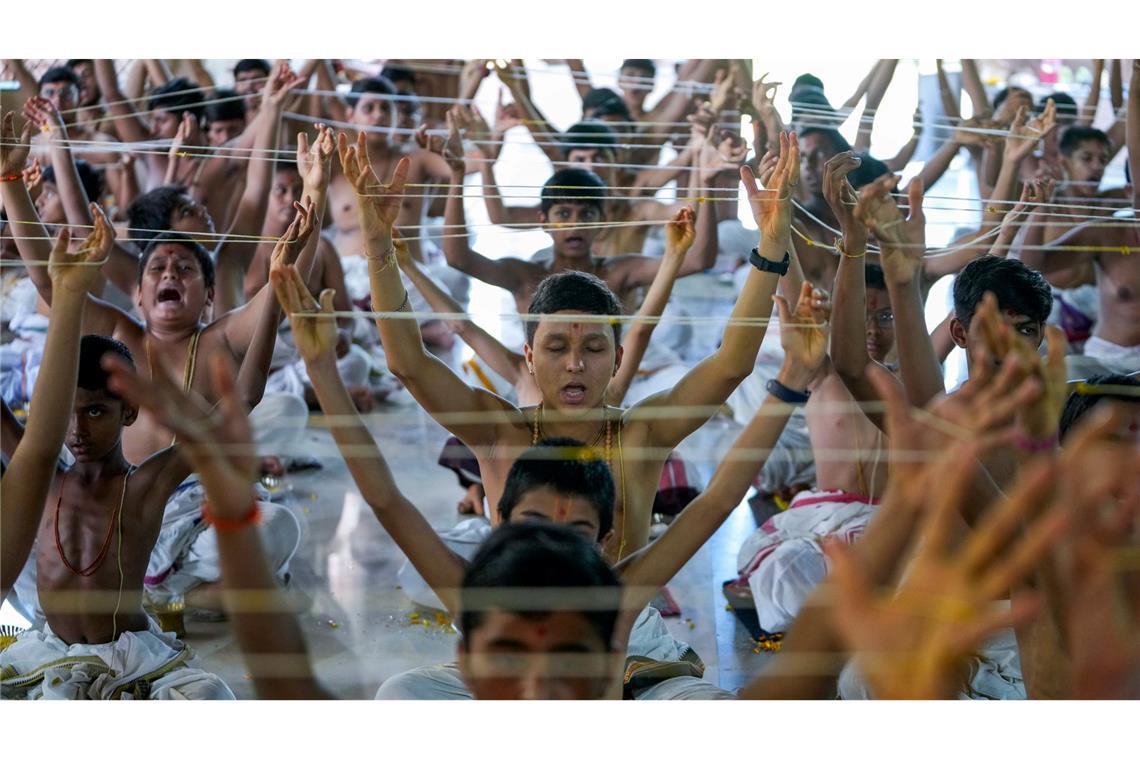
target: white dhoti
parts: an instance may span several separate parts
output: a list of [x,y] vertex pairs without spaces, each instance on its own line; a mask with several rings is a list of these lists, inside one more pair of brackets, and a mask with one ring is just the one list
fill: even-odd
[[820,540],[830,536],[850,544],[861,535],[873,516],[876,506],[863,496],[836,491],[818,492],[807,491],[798,493],[786,510],[770,518],[746,540],[738,555],[738,572],[742,578],[747,578],[761,628],[770,632],[785,631],[815,587],[827,576],[827,563],[820,547]]
[[[167,503],[158,539],[152,551],[145,578],[148,593],[157,600],[183,594],[202,583],[220,580],[220,561],[218,556],[216,530],[205,523],[200,511],[206,493],[195,474],[178,487]],[[269,394],[249,415],[259,456],[266,456],[279,453],[299,438],[307,423],[308,410],[302,399],[286,394]],[[258,530],[271,567],[280,578],[287,573],[290,560],[301,542],[301,524],[289,508],[259,500],[262,517]]]
[[1094,335],[1087,340],[1084,346],[1084,356],[1095,360],[1109,372],[1119,374],[1128,374],[1140,372],[1140,345],[1130,346],[1121,346]]
[[217,676],[199,669],[191,649],[172,634],[162,632],[151,619],[148,630],[122,633],[114,642],[98,645],[80,644],[68,645],[47,628],[23,631],[12,644],[0,652],[0,690],[4,699],[54,699],[87,700],[140,699],[231,700],[235,698],[228,686]]
[[[971,671],[965,691],[959,694],[958,699],[985,700],[1020,700],[1027,699],[1020,664],[1019,651],[1013,629],[1009,628],[1000,631],[984,645],[970,662]],[[849,661],[841,673],[838,682],[838,691],[840,699],[851,700],[875,699],[869,686],[853,662]]]
[[46,334],[48,317],[35,313],[33,304],[33,312],[15,317],[9,323],[9,329],[17,335],[13,341],[0,346],[0,396],[11,409],[26,409],[29,405],[41,362]]
[[[202,583],[212,583],[220,580],[220,558],[217,545],[216,529],[204,522],[200,511],[206,493],[195,476],[191,476],[179,489],[167,504],[159,537],[152,552],[144,581],[149,597],[158,601],[185,594]],[[289,563],[300,544],[301,528],[299,519],[286,507],[259,499],[261,518],[258,531],[269,565],[280,579],[288,573]]]

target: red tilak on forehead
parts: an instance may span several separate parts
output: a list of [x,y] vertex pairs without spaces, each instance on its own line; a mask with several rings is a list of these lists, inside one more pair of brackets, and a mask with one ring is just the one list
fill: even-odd
[[546,624],[538,624],[535,629],[536,636],[543,638],[547,637],[548,629]]

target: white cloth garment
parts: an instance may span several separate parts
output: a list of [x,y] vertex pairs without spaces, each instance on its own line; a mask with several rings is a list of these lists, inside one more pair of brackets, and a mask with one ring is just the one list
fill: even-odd
[[123,633],[113,642],[98,645],[80,644],[68,645],[46,627],[22,631],[15,642],[0,652],[0,690],[5,699],[66,699],[70,700],[137,699],[231,700],[235,698],[231,690],[219,677],[198,668],[191,649],[172,634],[162,632],[151,618],[148,630]]
[[[371,296],[367,259],[362,256],[348,256],[341,259],[349,298],[355,304],[370,302]],[[429,265],[424,267],[429,278],[445,291],[451,293],[461,305],[466,302],[469,282],[462,274],[446,266]],[[432,308],[401,270],[401,280],[408,294],[411,310],[417,313],[432,313]],[[432,318],[417,320],[421,325]]]
[[818,542],[829,535],[850,544],[861,536],[877,507],[862,496],[836,491],[805,491],[796,495],[786,510],[771,517],[746,540],[738,555],[738,573],[747,579],[752,593],[760,626],[768,632],[785,631],[815,587],[827,576],[827,563]]
[[[971,671],[966,690],[959,694],[959,699],[982,700],[1020,700],[1027,699],[1020,664],[1019,651],[1013,629],[1009,628],[1000,631],[981,648],[977,656],[970,661]],[[869,686],[853,661],[849,661],[841,673],[838,682],[838,692],[841,699],[848,700],[874,699]]]
[[[167,503],[158,539],[152,551],[145,578],[148,594],[159,601],[169,595],[182,594],[204,582],[214,582],[221,579],[215,529],[205,524],[200,513],[205,492],[196,475],[192,475],[178,487]],[[300,438],[308,419],[308,410],[302,399],[288,394],[267,394],[249,416],[259,456],[277,455]],[[288,564],[301,541],[301,526],[297,518],[288,508],[260,500],[262,518],[258,530],[271,567],[280,578],[288,572]]]
[[1096,360],[1109,372],[1120,374],[1129,374],[1140,371],[1140,345],[1132,346],[1121,346],[1094,335],[1087,340],[1084,346],[1084,356]]

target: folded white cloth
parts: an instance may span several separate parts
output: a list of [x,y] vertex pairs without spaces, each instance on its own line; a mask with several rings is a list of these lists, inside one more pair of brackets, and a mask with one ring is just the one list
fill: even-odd
[[12,644],[0,652],[0,690],[5,699],[59,699],[82,700],[111,699],[235,699],[233,693],[219,677],[198,668],[192,650],[172,634],[162,632],[151,618],[148,630],[123,633],[113,642],[98,645],[80,644],[68,645],[46,626],[22,632]]

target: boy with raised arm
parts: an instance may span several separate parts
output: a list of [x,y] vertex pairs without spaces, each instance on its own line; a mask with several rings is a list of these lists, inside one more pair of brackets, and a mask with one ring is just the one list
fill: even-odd
[[[709,409],[720,406],[752,369],[765,329],[737,322],[768,317],[779,276],[786,271],[791,188],[799,171],[795,136],[783,136],[775,191],[759,191],[750,169],[741,170],[761,232],[759,246],[752,258],[756,270],[750,275],[717,351],[694,367],[673,389],[654,395],[625,411],[605,405],[607,388],[621,363],[620,325],[601,322],[620,315],[621,308],[612,292],[596,276],[576,271],[561,272],[543,281],[530,301],[529,313],[539,321],[528,321],[525,354],[543,399],[536,407],[522,409],[487,391],[470,387],[439,360],[427,354],[415,328],[401,319],[377,319],[390,370],[431,414],[451,419],[455,413],[483,418],[486,422],[445,423],[477,456],[489,501],[497,502],[516,451],[544,437],[561,436],[604,445],[618,478],[621,496],[615,520],[618,530],[606,547],[607,556],[616,561],[646,545],[653,499],[665,456],[709,418]],[[400,162],[390,185],[379,184],[372,172],[363,140],[351,148],[343,136],[340,141],[342,165],[357,191],[362,230],[366,231],[374,310],[382,313],[407,310],[408,295],[400,280],[391,238],[409,164]],[[644,456],[627,456],[626,451],[646,452]]]
[[[214,296],[214,262],[207,250],[188,236],[178,233],[164,233],[148,243],[139,260],[135,301],[143,322],[106,302],[90,296],[84,326],[86,332],[112,337],[124,343],[133,356],[144,357],[149,371],[165,373],[209,400],[217,400],[208,376],[201,369],[199,357],[221,352],[242,365],[241,390],[245,404],[256,406],[262,396],[280,315],[268,284],[246,304],[209,322],[204,321]],[[196,516],[201,490],[190,481],[172,499],[146,580],[153,590],[162,586],[181,594],[205,581],[217,580],[210,543],[212,535]],[[43,234],[23,182],[5,182],[0,189],[17,237],[21,255],[29,262],[44,261]],[[316,240],[309,240],[314,211],[299,209],[297,220],[280,242],[274,265],[279,266],[295,261],[308,273],[315,255]],[[123,450],[127,461],[140,462],[171,444],[167,433],[156,427],[146,411],[125,432]],[[284,572],[299,537],[296,520],[287,510],[269,505],[264,528],[276,548],[280,572]],[[301,402],[299,415],[262,416],[261,436],[286,438],[300,432],[308,417]],[[41,267],[32,265],[29,272],[43,300],[51,303],[52,289]],[[8,119],[5,140],[18,146],[5,152],[3,166],[23,164],[21,148],[12,135]],[[313,164],[327,163],[331,150],[331,136],[314,146]],[[193,574],[184,569],[194,544],[202,549],[202,560]],[[310,165],[308,173],[320,173]]]
[[[45,617],[0,651],[0,690],[5,698],[113,699],[118,698],[232,698],[232,692],[216,677],[193,668],[192,654],[170,634],[162,634],[142,610],[143,577],[169,495],[190,470],[171,446],[134,468],[122,455],[121,432],[135,420],[136,410],[108,391],[100,360],[108,352],[130,359],[128,350],[114,339],[85,335],[78,348],[78,373],[54,373],[48,362],[58,361],[58,331],[77,321],[90,285],[109,250],[115,233],[100,212],[91,236],[71,262],[63,258],[68,236],[62,236],[51,257],[51,273],[56,299],[44,368],[47,372],[38,384],[28,430],[5,417],[5,454],[14,446],[13,466],[4,476],[4,502],[22,506],[20,511],[5,515],[4,586],[5,596],[35,535],[38,596]],[[41,479],[27,471],[28,458],[42,446],[42,431],[35,423],[51,410],[70,424],[62,424],[74,463],[66,469],[57,464],[59,449],[41,452],[41,463],[52,463]],[[71,388],[67,415],[41,403],[60,392],[60,385]],[[27,478],[18,494],[13,478]]]
[[[1128,373],[1140,370],[1140,258],[1134,255],[1140,248],[1140,221],[1136,216],[1136,208],[1140,208],[1140,108],[1140,87],[1131,87],[1129,91],[1126,136],[1129,169],[1133,180],[1132,209],[1122,209],[1111,219],[1091,221],[1079,225],[1037,250],[1022,249],[1014,254],[1029,266],[1039,270],[1058,285],[1070,284],[1074,272],[1086,271],[1090,263],[1094,271],[1099,299],[1098,319],[1092,335],[1084,345],[1084,355],[1094,359],[1110,372]],[[1140,75],[1140,60],[1133,63],[1133,77]],[[1033,214],[1031,223],[1043,223],[1043,214]]]
[[2,448],[8,464],[0,481],[0,519],[4,527],[0,549],[0,599],[6,599],[31,550],[40,516],[67,432],[66,417],[57,411],[73,406],[82,321],[88,289],[96,277],[99,265],[105,259],[113,233],[106,227],[97,227],[74,256],[66,255],[71,233],[62,230],[50,253],[48,273],[59,296],[53,316],[48,325],[41,367],[48,379],[33,391],[31,408],[26,427],[20,426],[5,403],[3,407]]
[[[662,266],[649,289],[633,323],[622,342],[623,361],[608,388],[608,402],[619,406],[637,374],[658,319],[666,306],[674,283],[695,235],[692,210],[684,207],[666,229],[667,242]],[[475,364],[475,376],[486,389],[506,397],[513,397],[522,407],[537,404],[541,399],[538,387],[527,369],[525,355],[509,349],[471,320],[451,320],[452,329],[473,348],[477,356],[497,375],[511,384],[506,388],[497,388]],[[454,471],[467,494],[458,506],[462,514],[483,514],[484,491],[477,460],[458,438],[452,437],[445,445],[439,464]],[[410,255],[402,240],[395,240],[395,246],[399,265],[434,311],[449,314],[462,313],[462,306],[436,284]],[[659,490],[658,499],[668,499],[672,514],[679,511],[693,494],[690,485],[676,490],[685,492],[675,499]],[[662,482],[663,489],[672,491],[673,485]]]

